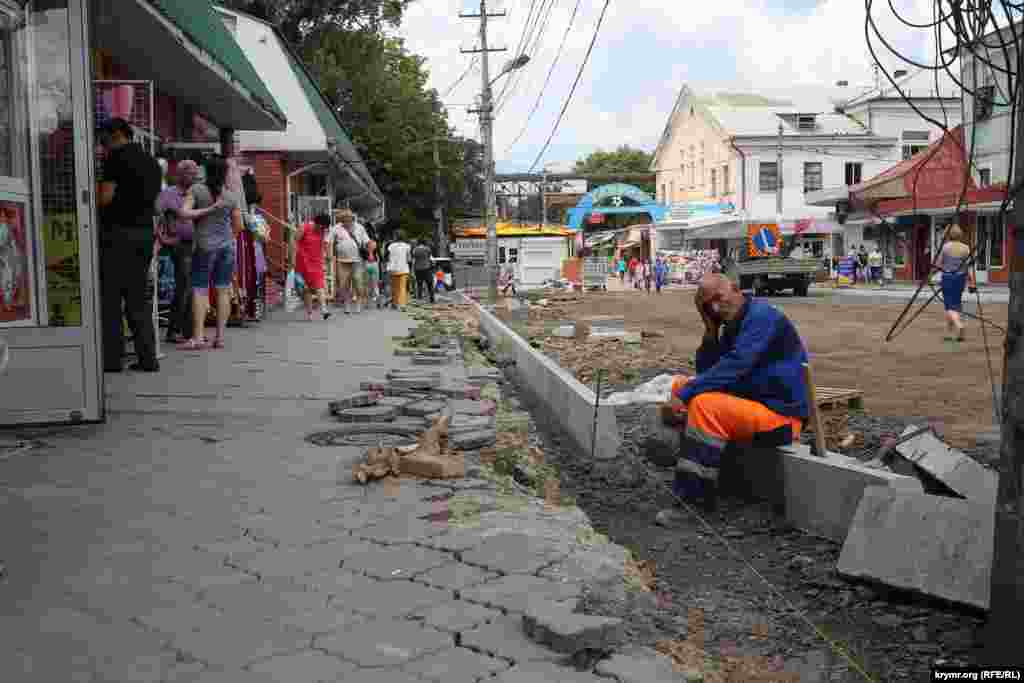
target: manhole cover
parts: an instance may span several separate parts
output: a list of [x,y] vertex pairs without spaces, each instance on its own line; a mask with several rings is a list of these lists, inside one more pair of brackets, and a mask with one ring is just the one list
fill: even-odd
[[406,444],[413,440],[426,430],[426,426],[379,423],[345,425],[337,429],[314,433],[307,436],[305,440],[311,444],[324,447],[351,446],[364,446],[368,447],[377,445],[392,446]]

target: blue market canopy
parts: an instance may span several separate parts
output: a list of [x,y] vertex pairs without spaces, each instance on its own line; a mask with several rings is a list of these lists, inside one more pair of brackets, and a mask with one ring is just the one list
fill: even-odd
[[653,197],[634,186],[620,183],[614,183],[596,188],[582,197],[576,206],[568,211],[568,226],[573,229],[580,229],[587,217],[593,214],[635,214],[648,213],[654,222],[661,220],[668,212],[668,207],[657,203]]

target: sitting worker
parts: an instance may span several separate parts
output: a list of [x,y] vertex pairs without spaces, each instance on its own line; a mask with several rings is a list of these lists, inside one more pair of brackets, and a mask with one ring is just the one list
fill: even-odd
[[730,442],[760,446],[782,446],[798,441],[803,421],[809,414],[808,394],[802,366],[807,362],[806,350],[794,325],[778,310],[765,302],[745,296],[733,281],[719,273],[703,276],[694,300],[705,325],[705,335],[696,356],[697,375],[691,378],[679,377],[673,382],[672,397],[686,406],[687,423],[673,488],[678,497],[698,503],[709,510],[715,508],[721,453]]

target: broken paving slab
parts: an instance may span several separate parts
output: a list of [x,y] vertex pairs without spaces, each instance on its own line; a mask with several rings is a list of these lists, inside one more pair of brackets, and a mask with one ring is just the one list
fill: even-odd
[[342,410],[352,408],[367,407],[377,405],[381,397],[381,393],[374,391],[361,391],[336,400],[329,403],[329,408],[331,413],[336,415]]
[[670,658],[664,656],[649,648],[635,648],[627,652],[617,653],[611,657],[598,663],[594,671],[599,677],[609,678],[620,683],[679,683],[683,681],[703,681],[703,672],[693,672],[681,673],[676,671]]
[[993,557],[994,505],[948,497],[894,490],[884,487],[869,487],[865,491],[838,560],[837,571],[845,577],[872,580],[900,589],[915,591],[953,602],[988,610],[990,597],[990,577]]
[[405,405],[402,409],[403,413],[410,416],[419,417],[427,417],[439,413],[445,409],[445,402],[432,400],[425,400],[421,401],[415,401]]
[[473,400],[457,399],[449,402],[448,406],[453,416],[454,415],[483,416],[495,416],[498,407],[494,401],[486,400]]
[[393,378],[389,382],[389,394],[397,390],[430,390],[434,389],[440,385],[441,381],[440,377],[435,377],[421,376],[419,377],[411,376]]
[[[926,432],[916,437],[896,446],[897,453],[943,483],[956,493],[968,499],[979,503],[994,504],[998,486],[998,475],[993,471],[986,468],[962,452],[948,446],[930,432]],[[911,425],[903,433],[902,437],[918,430],[918,427]]]
[[492,446],[496,443],[496,434],[495,430],[482,430],[478,431],[471,431],[449,434],[449,444],[453,449],[460,450],[476,450],[487,447]]
[[625,629],[622,619],[581,614],[572,611],[572,606],[548,601],[532,600],[528,605],[522,619],[524,633],[532,640],[562,654],[572,655],[585,650],[611,651],[621,646],[625,638]]

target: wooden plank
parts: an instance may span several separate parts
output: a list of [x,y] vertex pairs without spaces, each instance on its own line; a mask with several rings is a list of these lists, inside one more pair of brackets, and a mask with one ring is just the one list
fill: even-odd
[[860,409],[863,407],[863,392],[856,389],[852,389],[828,387],[817,387],[817,402],[820,407],[840,407],[844,405],[849,408]]

